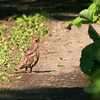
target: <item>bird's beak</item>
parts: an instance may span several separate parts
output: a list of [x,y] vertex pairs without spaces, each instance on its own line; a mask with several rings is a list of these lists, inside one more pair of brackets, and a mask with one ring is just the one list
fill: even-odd
[[40,42],[40,39],[39,39],[35,41],[38,42],[36,43]]
[[18,69],[14,69],[14,71],[18,71]]

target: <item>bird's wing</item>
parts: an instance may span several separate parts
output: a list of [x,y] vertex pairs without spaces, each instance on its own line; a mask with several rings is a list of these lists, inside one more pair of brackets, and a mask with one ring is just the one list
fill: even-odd
[[25,56],[29,56],[33,54],[35,52],[30,50],[25,54]]
[[19,65],[16,66],[15,69],[22,69],[25,65],[27,62],[27,57],[23,57],[20,62]]
[[31,65],[31,66],[35,66],[37,63],[39,59],[39,52],[36,52],[38,53],[34,56],[34,60],[32,64]]
[[23,61],[27,64],[25,65],[29,65],[33,63],[34,62],[34,58],[36,54],[35,52],[29,50],[25,55],[25,58],[27,58]]

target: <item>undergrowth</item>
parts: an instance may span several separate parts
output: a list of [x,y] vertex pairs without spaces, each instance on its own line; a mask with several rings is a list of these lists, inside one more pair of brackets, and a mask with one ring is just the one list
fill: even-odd
[[9,77],[13,76],[13,74],[11,74],[12,70],[19,62],[21,57],[24,56],[24,52],[26,52],[30,46],[32,37],[35,35],[41,36],[40,37],[40,38],[45,36],[48,35],[49,29],[49,25],[44,22],[46,21],[43,21],[49,19],[49,14],[45,13],[47,12],[44,12],[40,13],[36,13],[34,16],[30,15],[32,16],[27,16],[23,14],[22,17],[20,17],[15,20],[14,20],[11,18],[8,19],[9,23],[13,23],[13,25],[10,29],[9,26],[3,25],[0,26],[0,84],[9,84],[10,82]]
[[94,42],[85,47],[82,51],[82,53],[80,61],[80,67],[83,72],[89,76],[89,79],[88,79],[90,83],[89,86],[85,87],[84,90],[87,94],[88,93],[92,94],[92,97],[91,95],[89,100],[91,99],[94,100],[100,100],[100,36],[96,31],[91,24],[95,23],[99,23],[100,5],[100,0],[90,0],[93,2],[87,9],[83,10],[80,12],[78,17],[72,22],[66,26],[64,27],[66,28],[70,30],[71,30],[72,25],[76,25],[77,27],[81,27],[82,24],[89,24],[88,34],[89,36],[93,41]]

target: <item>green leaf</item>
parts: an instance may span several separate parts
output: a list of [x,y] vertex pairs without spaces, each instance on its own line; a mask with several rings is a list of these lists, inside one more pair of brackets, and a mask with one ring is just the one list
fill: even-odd
[[90,37],[94,42],[95,43],[90,44],[83,49],[82,52],[82,53],[80,61],[80,67],[83,72],[88,75],[92,75],[99,67],[100,69],[100,36],[99,35],[92,26],[91,23],[89,26],[88,33]]
[[91,23],[89,26],[88,33],[90,37],[94,42],[96,45],[100,45],[100,36],[99,35],[92,26]]
[[76,27],[81,27],[82,20],[81,22],[82,19],[79,17],[78,17],[74,20],[73,21],[73,22],[64,27],[66,28],[70,30],[71,30],[71,26],[74,25],[78,26]]
[[71,30],[71,26],[74,24],[71,23],[67,25],[64,27],[68,29]]
[[21,79],[22,77],[23,76],[20,76],[16,77],[16,79]]
[[98,23],[99,21],[99,15],[98,17],[100,5],[100,3],[98,7],[97,4],[94,3],[92,4],[87,8],[93,12],[93,22]]
[[21,16],[25,19],[23,20],[27,20],[27,16],[26,15],[23,15]]
[[78,17],[72,22],[74,26],[75,24],[77,27],[81,27],[82,21],[83,20],[79,17]]
[[100,69],[100,46],[98,46],[93,43],[91,44],[90,44],[87,46],[82,50],[82,54],[80,60],[80,67],[83,72],[88,75],[90,75],[94,73],[99,67]]
[[93,12],[91,10],[85,9],[86,10],[82,10],[79,15],[82,20],[83,23],[88,22],[88,23],[93,22]]
[[58,65],[58,67],[64,67],[64,65]]

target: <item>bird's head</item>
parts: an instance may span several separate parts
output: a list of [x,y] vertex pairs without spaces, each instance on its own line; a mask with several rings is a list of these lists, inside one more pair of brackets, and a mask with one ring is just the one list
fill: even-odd
[[35,40],[37,42],[39,40],[39,36],[34,36],[32,40]]

